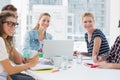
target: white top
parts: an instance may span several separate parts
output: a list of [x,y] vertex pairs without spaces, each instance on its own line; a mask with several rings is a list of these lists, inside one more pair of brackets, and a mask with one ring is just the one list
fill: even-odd
[[4,71],[4,69],[1,63],[1,61],[2,61],[9,58],[9,56],[6,49],[5,43],[2,37],[0,37],[0,73],[3,73]]

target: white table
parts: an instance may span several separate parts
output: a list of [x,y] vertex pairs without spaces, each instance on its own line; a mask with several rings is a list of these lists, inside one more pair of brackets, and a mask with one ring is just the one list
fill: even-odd
[[[120,80],[120,70],[114,69],[104,69],[94,68],[90,68],[82,64],[77,64],[75,63],[73,67],[67,70],[57,72],[53,73],[39,73],[32,71],[29,70],[28,72],[39,79],[40,80]],[[85,62],[84,60],[83,64]],[[90,61],[85,61],[88,62]]]

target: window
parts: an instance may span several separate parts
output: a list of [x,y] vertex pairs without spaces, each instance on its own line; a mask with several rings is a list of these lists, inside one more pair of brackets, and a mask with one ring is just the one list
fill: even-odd
[[68,36],[67,39],[71,40],[72,38],[73,40],[72,36]]
[[[109,36],[109,27],[107,27],[109,23],[105,23],[110,21],[108,19],[109,14],[105,14],[109,12],[109,9],[106,8],[110,7],[106,4],[108,0],[89,0],[67,0],[68,5],[63,5],[65,4],[65,0],[22,0],[25,2],[23,3],[22,1],[10,0],[1,0],[0,7],[1,8],[5,5],[9,3],[13,3],[18,8],[19,14],[20,19],[18,20],[19,24],[18,31],[17,29],[16,35],[20,35],[20,37],[17,37],[19,41],[21,41],[21,39],[23,36],[25,32],[25,30],[29,30],[34,26],[35,26],[38,20],[39,15],[40,15],[39,11],[41,12],[45,12],[45,10],[47,10],[54,15],[51,16],[51,18],[50,27],[48,31],[48,32],[52,33],[52,31],[57,33],[54,34],[58,34],[67,38],[64,39],[68,39],[73,38],[74,40],[83,41],[84,39],[79,38],[79,36],[75,34],[79,34],[84,35],[85,31],[82,27],[81,22],[81,15],[85,12],[91,11],[95,16],[97,26],[95,26],[102,29],[100,30],[104,30],[105,35]],[[22,46],[22,42],[17,42],[16,42],[18,46],[19,44],[21,48]],[[52,34],[53,36],[53,37],[57,35]],[[25,7],[23,9],[22,7],[23,5]],[[27,13],[25,14],[21,14],[25,12]],[[69,36],[71,33],[72,37]],[[52,6],[52,9],[49,7]],[[21,6],[20,4],[22,4],[22,6]],[[40,8],[38,7],[39,5],[40,7]],[[62,36],[61,39],[63,38]],[[22,3],[18,3],[20,2]],[[77,36],[74,36],[75,35]]]
[[67,31],[68,33],[72,33],[72,28],[68,28]]
[[72,17],[70,16],[68,16],[68,26],[72,26]]

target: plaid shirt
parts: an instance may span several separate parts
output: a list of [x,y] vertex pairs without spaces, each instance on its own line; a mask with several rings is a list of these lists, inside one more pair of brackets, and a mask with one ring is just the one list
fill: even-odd
[[107,62],[116,63],[120,63],[120,35],[119,35],[116,40],[110,51],[109,51],[107,55],[107,60],[106,58]]

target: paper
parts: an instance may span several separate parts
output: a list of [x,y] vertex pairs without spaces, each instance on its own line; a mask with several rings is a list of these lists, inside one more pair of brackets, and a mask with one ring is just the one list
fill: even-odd
[[54,68],[54,66],[49,65],[37,64],[36,66],[29,68],[32,70],[50,70]]

